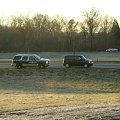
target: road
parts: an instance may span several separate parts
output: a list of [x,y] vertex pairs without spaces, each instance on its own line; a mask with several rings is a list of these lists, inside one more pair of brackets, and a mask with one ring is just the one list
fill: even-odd
[[99,68],[111,68],[120,69],[120,64],[96,64],[92,67]]
[[[109,68],[120,69],[120,64],[115,64],[111,63],[107,64],[109,63],[102,64],[98,63],[100,64],[95,63],[93,66],[93,68]],[[15,68],[13,67],[12,67],[10,63],[0,63],[0,68]],[[60,64],[55,63],[51,63],[50,68],[63,68],[64,66],[63,65],[59,63]]]

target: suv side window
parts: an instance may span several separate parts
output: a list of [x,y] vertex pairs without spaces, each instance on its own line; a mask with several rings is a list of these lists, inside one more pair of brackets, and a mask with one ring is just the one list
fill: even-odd
[[35,61],[35,58],[33,56],[29,56],[29,60],[31,61]]
[[75,60],[80,60],[82,59],[78,56],[75,56]]
[[74,56],[65,56],[65,59],[68,60],[74,60]]
[[13,60],[20,60],[21,58],[21,56],[15,56]]
[[74,56],[68,57],[71,59],[69,60],[74,60],[75,59]]
[[28,59],[28,56],[23,56],[22,60],[25,61],[29,60]]

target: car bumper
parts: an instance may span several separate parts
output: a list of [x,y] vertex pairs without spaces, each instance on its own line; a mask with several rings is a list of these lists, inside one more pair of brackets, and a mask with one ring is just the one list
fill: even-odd
[[93,62],[89,63],[88,62],[88,66],[93,66]]

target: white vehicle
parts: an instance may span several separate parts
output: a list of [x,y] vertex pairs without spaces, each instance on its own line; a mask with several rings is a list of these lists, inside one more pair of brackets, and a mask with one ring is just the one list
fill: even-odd
[[107,51],[105,52],[115,52],[119,50],[115,48],[110,48],[105,50]]

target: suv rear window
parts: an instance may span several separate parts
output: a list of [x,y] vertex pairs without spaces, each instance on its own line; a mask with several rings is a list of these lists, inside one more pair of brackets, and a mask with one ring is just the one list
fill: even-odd
[[13,60],[20,60],[21,58],[21,56],[15,56]]

